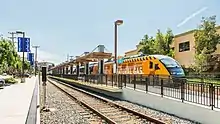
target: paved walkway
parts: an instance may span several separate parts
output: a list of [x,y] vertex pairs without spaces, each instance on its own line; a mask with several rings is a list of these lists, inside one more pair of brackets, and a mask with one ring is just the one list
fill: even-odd
[[5,87],[5,88],[0,90],[0,124],[25,124],[29,109],[33,93],[36,82],[37,82],[35,77],[34,76],[31,78],[27,78],[25,83],[20,83]]

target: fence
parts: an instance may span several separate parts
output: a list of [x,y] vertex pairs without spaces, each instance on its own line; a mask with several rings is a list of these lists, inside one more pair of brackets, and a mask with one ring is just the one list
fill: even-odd
[[75,75],[53,75],[55,76],[72,79],[96,84],[122,88],[123,87],[129,87],[134,89],[134,90],[138,89],[139,90],[145,91],[146,93],[150,92],[155,93],[161,95],[161,97],[166,96],[174,98],[179,99],[183,102],[186,101],[195,103],[207,106],[210,106],[213,111],[213,108],[220,108],[220,84],[213,79],[213,80],[196,79],[192,77],[188,78],[176,78],[168,76],[160,75],[127,75],[123,74],[115,75],[108,75],[102,74],[104,75],[81,75],[78,77]]

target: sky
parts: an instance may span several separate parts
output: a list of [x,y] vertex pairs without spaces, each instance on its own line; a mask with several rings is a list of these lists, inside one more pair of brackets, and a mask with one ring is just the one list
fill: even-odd
[[80,55],[84,52],[90,52],[100,44],[105,45],[108,51],[106,52],[114,52],[114,21],[118,19],[122,19],[124,23],[118,27],[118,54],[123,55],[126,51],[133,50],[146,33],[151,36],[155,36],[158,28],[163,32],[165,32],[167,28],[171,28],[174,34],[178,34],[195,28],[200,24],[201,18],[216,15],[217,24],[220,24],[220,7],[219,9],[220,1],[216,0],[129,0],[81,0],[4,0],[0,0],[0,6],[1,17],[0,22],[0,33],[5,37],[11,36],[7,32],[19,30],[26,32],[26,36],[31,38],[31,44],[41,46],[38,50],[38,61],[49,61],[57,64],[67,60],[67,54],[74,56]]

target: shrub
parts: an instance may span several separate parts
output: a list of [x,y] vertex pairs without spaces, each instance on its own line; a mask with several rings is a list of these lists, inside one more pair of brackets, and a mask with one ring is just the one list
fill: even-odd
[[11,77],[12,78],[9,78],[5,79],[5,83],[12,84],[18,83],[18,81]]

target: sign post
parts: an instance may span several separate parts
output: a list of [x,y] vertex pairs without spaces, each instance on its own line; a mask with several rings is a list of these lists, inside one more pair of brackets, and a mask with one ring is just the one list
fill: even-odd
[[34,65],[34,53],[28,53],[27,56],[28,61],[29,61],[31,66],[33,67]]
[[24,52],[30,52],[30,38],[25,38],[25,32],[16,32],[19,33],[23,34],[23,37],[18,37],[18,52],[22,52],[23,53],[22,66],[22,74],[21,83],[24,83],[25,82],[24,71]]
[[47,79],[46,74],[46,68],[44,65],[42,68],[42,79],[43,93],[43,109],[42,107],[43,111],[48,111],[50,110],[46,108],[46,83]]

